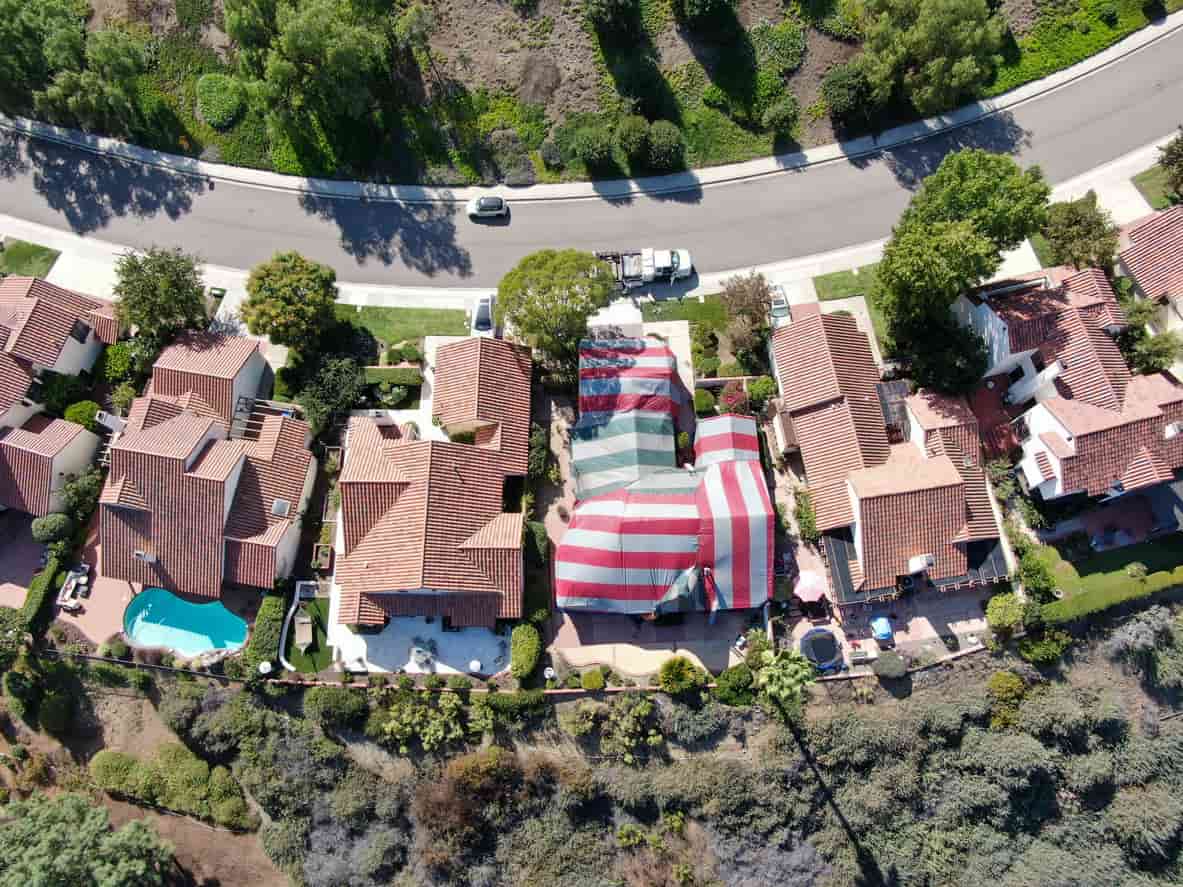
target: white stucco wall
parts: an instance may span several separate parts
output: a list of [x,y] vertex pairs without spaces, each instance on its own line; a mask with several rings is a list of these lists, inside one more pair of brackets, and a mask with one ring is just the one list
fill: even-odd
[[301,533],[299,521],[293,521],[276,547],[276,578],[287,578],[291,574],[297,558]]
[[266,366],[266,362],[261,352],[256,350],[246,362],[233,381],[231,410],[237,407],[240,397],[246,397],[253,398],[258,396],[263,373]]
[[64,510],[61,492],[69,476],[77,475],[93,463],[101,440],[96,434],[84,429],[54,458],[51,486],[50,507],[51,511],[60,511]]
[[41,411],[41,405],[22,400],[15,403],[6,411],[0,415],[0,428],[19,428],[30,418]]
[[56,362],[50,369],[62,374],[76,375],[81,372],[91,370],[103,347],[102,343],[91,330],[88,334],[86,342],[82,344],[72,337],[68,335]]
[[[1045,433],[1057,433],[1072,447],[1074,438],[1046,407],[1040,403],[1023,415],[1030,435],[1022,444],[1023,456],[1020,462],[1020,467],[1024,472],[1030,486],[1038,489],[1045,499],[1054,498],[1075,491],[1062,489],[1062,466],[1059,459],[1044,445],[1039,436]],[[1055,476],[1045,482],[1034,458],[1039,451],[1046,454]]]
[[1011,355],[1008,326],[986,303],[974,304],[964,296],[960,296],[954,304],[953,309],[954,315],[962,325],[971,327],[981,335],[985,342],[988,355],[988,367],[985,375],[989,376],[1008,371],[1015,365],[1015,355]]

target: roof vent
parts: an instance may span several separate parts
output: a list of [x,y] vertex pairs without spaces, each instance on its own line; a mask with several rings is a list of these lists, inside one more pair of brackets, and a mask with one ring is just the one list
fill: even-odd
[[156,563],[156,558],[154,554],[137,549],[132,553],[135,558],[150,564]]
[[917,574],[922,572],[935,566],[935,557],[931,554],[921,554],[909,558],[908,565],[908,570],[909,574]]
[[272,515],[280,517],[286,517],[290,511],[290,504],[288,500],[282,498],[278,498],[274,500],[271,510]]

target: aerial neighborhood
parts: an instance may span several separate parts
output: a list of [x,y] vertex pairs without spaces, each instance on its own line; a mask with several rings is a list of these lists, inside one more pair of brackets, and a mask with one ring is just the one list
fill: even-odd
[[1183,878],[1183,2],[963,0],[578,0],[0,0],[0,634],[0,887],[764,887],[1168,887]]

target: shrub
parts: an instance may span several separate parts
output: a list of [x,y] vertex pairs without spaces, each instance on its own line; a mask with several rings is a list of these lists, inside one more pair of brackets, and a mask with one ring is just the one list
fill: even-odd
[[279,655],[279,647],[283,623],[286,613],[286,596],[275,593],[270,593],[264,597],[261,603],[253,626],[248,644],[243,654],[243,663],[247,671],[247,679],[258,678],[258,665],[263,662],[275,662]]
[[38,707],[38,719],[42,727],[51,734],[60,735],[66,732],[71,724],[74,710],[73,699],[67,694],[55,691],[51,691],[45,694]]
[[682,165],[684,149],[684,143],[681,131],[672,122],[664,120],[657,120],[651,126],[649,132],[649,163],[654,169],[663,170],[675,169]]
[[104,643],[100,649],[100,655],[105,655],[111,658],[120,659],[127,659],[130,654],[130,649],[126,642],[118,636],[114,636]]
[[594,27],[605,29],[621,28],[630,23],[635,16],[637,5],[636,0],[584,0],[584,12],[586,20]]
[[413,342],[408,342],[401,346],[401,356],[403,361],[411,363],[416,363],[421,361],[423,356],[421,350],[417,344]]
[[1019,578],[1025,590],[1036,599],[1043,601],[1051,599],[1056,585],[1055,575],[1048,561],[1050,553],[1046,546],[1033,546],[1020,557]]
[[370,384],[379,384],[383,382],[387,382],[393,385],[398,385],[410,387],[417,387],[422,385],[423,381],[422,371],[416,367],[367,367],[365,371],[365,383]]
[[1068,633],[1058,629],[1050,629],[1045,631],[1039,636],[1028,636],[1020,639],[1018,643],[1018,652],[1023,659],[1034,664],[1048,665],[1057,661],[1072,643],[1072,637]]
[[689,659],[683,656],[675,656],[666,660],[659,669],[659,685],[663,691],[673,696],[684,694],[702,687],[707,683],[707,674]]
[[743,707],[750,706],[754,700],[753,677],[751,670],[746,664],[742,663],[726,669],[718,676],[714,693],[716,699],[723,704],[735,707]]
[[726,709],[717,703],[709,701],[702,705],[694,707],[682,704],[675,704],[672,711],[663,722],[663,728],[679,744],[685,747],[691,747],[714,738],[727,728],[729,718]]
[[100,408],[99,404],[89,399],[71,404],[64,412],[64,419],[79,425],[89,431],[93,432],[97,430],[98,424],[95,417]]
[[549,169],[560,169],[563,165],[562,152],[557,143],[552,138],[548,138],[543,141],[540,150],[540,156],[545,166]]
[[790,94],[770,105],[764,112],[761,119],[764,128],[780,134],[786,134],[792,131],[797,124],[799,113],[799,108],[797,98]]
[[822,95],[833,119],[848,122],[854,118],[866,114],[870,101],[870,88],[865,75],[859,65],[852,63],[845,63],[831,68],[826,74],[822,83]]
[[115,795],[134,796],[138,777],[138,762],[133,756],[109,749],[102,749],[93,756],[89,764],[89,770],[96,783],[102,790]]
[[541,637],[536,627],[525,623],[514,627],[511,636],[511,674],[519,680],[524,680],[532,674],[538,665],[542,649]]
[[37,639],[43,634],[52,618],[52,602],[58,586],[54,585],[61,567],[57,556],[51,556],[44,567],[33,579],[28,588],[21,612],[27,631]]
[[1027,692],[1027,685],[1019,676],[1010,671],[996,671],[987,682],[987,689],[992,701],[991,710],[991,728],[998,729],[1017,725],[1019,706]]
[[596,667],[583,672],[580,677],[580,683],[583,690],[593,692],[603,690],[605,686],[605,681],[602,669]]
[[721,363],[718,357],[710,356],[704,356],[695,360],[696,367],[700,376],[707,378],[713,378],[717,376]]
[[31,534],[34,541],[43,544],[49,544],[69,538],[74,530],[74,524],[69,515],[60,513],[52,513],[33,520],[31,524]]
[[694,398],[694,405],[695,411],[699,416],[708,415],[713,415],[715,411],[715,399],[712,393],[708,390],[699,388],[695,389]]
[[76,402],[87,393],[87,385],[79,376],[44,371],[41,377],[41,390],[39,398],[46,411],[52,415],[61,417],[68,406]]
[[111,394],[111,399],[112,405],[118,414],[122,415],[126,415],[132,403],[138,395],[138,392],[134,385],[128,382],[123,382],[118,385]]
[[590,168],[604,167],[610,164],[612,159],[612,135],[606,127],[599,125],[589,125],[576,130],[572,138],[571,146],[575,156]]
[[649,123],[645,118],[638,115],[628,115],[621,120],[616,129],[616,144],[620,151],[632,161],[644,158],[647,154],[649,137]]
[[7,700],[7,705],[9,713],[26,722],[34,716],[39,696],[39,689],[25,673],[16,671],[9,671],[4,674],[2,682],[3,693]]
[[800,538],[809,545],[816,545],[820,540],[820,532],[817,526],[816,517],[811,494],[806,487],[798,487],[794,493],[794,515]]
[[561,729],[573,737],[578,738],[591,734],[596,729],[601,710],[601,704],[589,699],[584,699],[572,706],[559,709],[557,720]]
[[733,11],[735,7],[735,0],[679,0],[674,5],[675,11],[686,20],[706,19]]
[[304,695],[303,708],[305,715],[323,726],[340,727],[354,726],[360,723],[368,711],[368,706],[364,695],[360,692],[342,687],[318,686],[307,690]]
[[1014,593],[1004,593],[992,596],[987,604],[986,616],[988,624],[991,630],[1001,635],[1007,636],[1017,628],[1022,620],[1023,610],[1023,604]]
[[115,384],[128,380],[133,373],[134,365],[134,356],[131,343],[126,341],[115,343],[106,347],[103,353],[101,363],[103,378],[110,383]]
[[747,391],[750,403],[756,411],[762,410],[766,403],[777,394],[777,386],[775,380],[768,376],[761,376],[748,382]]
[[724,412],[742,415],[748,415],[750,411],[748,396],[740,380],[734,380],[726,383],[718,401]]
[[1094,11],[1098,18],[1107,25],[1111,27],[1116,26],[1119,15],[1119,10],[1117,4],[1111,0],[1106,0],[1095,7]]
[[204,121],[216,130],[227,130],[234,124],[245,108],[245,100],[241,84],[233,77],[218,73],[206,73],[197,80],[197,105],[199,114]]
[[907,666],[903,657],[897,652],[893,650],[883,650],[874,661],[872,668],[874,674],[882,679],[900,679],[907,673]]

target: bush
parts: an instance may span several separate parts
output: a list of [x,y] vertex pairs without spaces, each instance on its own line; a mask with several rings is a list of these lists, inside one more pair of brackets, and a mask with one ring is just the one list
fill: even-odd
[[39,696],[39,688],[24,672],[10,671],[4,674],[2,682],[3,693],[7,700],[7,706],[9,713],[22,720],[27,722],[35,715]]
[[89,431],[94,432],[99,428],[95,417],[100,408],[99,404],[89,399],[71,404],[64,412],[64,419],[79,425]]
[[71,725],[74,709],[73,699],[67,694],[55,691],[51,691],[45,694],[38,707],[38,719],[42,727],[51,734],[60,735],[66,732]]
[[751,670],[746,664],[742,663],[726,669],[718,676],[714,693],[716,699],[723,704],[735,707],[743,707],[750,706],[754,700],[754,678]]
[[218,73],[206,73],[197,80],[197,108],[202,119],[216,130],[227,130],[234,124],[245,108],[244,92],[240,83],[233,77]]
[[1106,0],[1095,7],[1094,11],[1098,18],[1107,25],[1112,27],[1117,24],[1119,16],[1119,10],[1117,4],[1111,0]]
[[41,637],[52,618],[52,603],[57,590],[56,582],[61,567],[57,556],[51,556],[42,570],[35,576],[29,585],[21,611],[27,631],[36,638]]
[[545,166],[549,169],[560,169],[563,165],[562,152],[557,143],[552,138],[548,138],[542,142],[540,150],[540,156]]
[[583,126],[575,132],[571,142],[571,146],[575,156],[588,167],[594,169],[609,165],[612,160],[612,136],[607,128],[599,125]]
[[1003,636],[1007,636],[1017,628],[1021,622],[1023,614],[1023,604],[1016,595],[1012,593],[995,594],[988,602],[986,612],[988,625],[992,631]]
[[687,20],[707,19],[734,11],[735,5],[735,0],[677,0],[674,6],[676,12],[683,18]]
[[524,680],[532,674],[538,665],[542,649],[541,637],[536,627],[525,623],[514,627],[511,636],[511,674],[519,680]]
[[794,515],[800,538],[809,545],[816,545],[820,540],[821,534],[817,526],[815,509],[812,503],[812,497],[807,488],[799,487],[794,492]]
[[258,611],[243,658],[248,680],[258,677],[258,665],[263,662],[277,662],[279,655],[279,647],[284,619],[286,615],[286,595],[270,593],[263,598]]
[[855,63],[845,63],[831,68],[824,77],[822,84],[822,95],[832,117],[840,121],[848,122],[854,118],[866,114],[870,101],[870,90],[868,82],[861,68]]
[[712,415],[715,413],[715,399],[713,394],[708,390],[699,388],[695,389],[694,398],[694,405],[695,411],[699,416]]
[[681,695],[703,687],[707,682],[708,677],[706,673],[685,656],[675,656],[666,660],[659,669],[659,685],[663,691],[673,696]]
[[128,412],[132,403],[138,395],[138,392],[134,385],[128,382],[123,382],[118,385],[111,394],[111,401],[113,407],[119,415],[126,415]]
[[758,411],[763,409],[766,403],[777,395],[777,384],[770,376],[761,376],[749,382],[747,388],[748,397],[753,409]]
[[874,661],[872,668],[875,675],[882,679],[900,679],[907,673],[907,666],[903,657],[897,652],[893,650],[883,650]]
[[102,376],[108,383],[117,384],[126,381],[131,377],[134,367],[134,358],[133,349],[130,342],[123,341],[115,343],[106,347],[103,353],[101,361]]
[[705,356],[695,360],[696,369],[701,377],[709,378],[713,378],[717,376],[721,363],[718,357],[710,356]]
[[580,677],[580,685],[583,690],[593,692],[603,690],[605,686],[605,681],[602,669],[597,667],[583,672]]
[[342,687],[320,686],[307,690],[304,695],[303,708],[305,716],[325,726],[341,728],[355,726],[361,722],[368,711],[368,707],[365,696],[360,692]]
[[45,371],[41,377],[41,391],[39,398],[48,413],[54,416],[62,417],[67,407],[77,401],[88,393],[86,383],[78,376]]
[[1027,636],[1018,640],[1018,653],[1025,661],[1041,665],[1050,665],[1057,661],[1072,643],[1072,637],[1068,633],[1058,629],[1048,629],[1038,636]]
[[684,145],[682,133],[674,123],[664,120],[657,120],[651,126],[649,132],[649,165],[658,170],[670,170],[680,167],[683,161]]
[[421,350],[417,344],[413,342],[408,342],[401,346],[401,356],[403,361],[410,363],[417,363],[421,361],[423,356]]
[[33,520],[31,524],[31,534],[34,541],[43,544],[49,544],[69,538],[74,530],[74,523],[69,515],[61,513],[52,513]]
[[780,134],[786,134],[791,132],[797,124],[799,113],[799,108],[797,98],[790,94],[770,105],[764,112],[761,119],[764,128]]
[[138,774],[138,761],[130,755],[108,749],[102,749],[93,756],[89,764],[89,772],[99,787],[110,794],[128,797],[134,796]]
[[1052,553],[1046,546],[1038,545],[1032,547],[1022,554],[1019,565],[1019,579],[1025,590],[1034,598],[1040,601],[1046,601],[1051,599],[1056,586],[1055,575],[1047,560]]
[[417,387],[422,385],[423,381],[422,371],[416,367],[366,367],[365,372],[365,383],[370,384],[378,384],[386,382],[392,385],[398,385],[410,387]]
[[741,377],[747,375],[741,365],[737,362],[729,362],[720,366],[718,371],[721,378]]
[[623,118],[617,126],[616,131],[616,144],[620,151],[631,161],[645,158],[648,149],[649,135],[649,123],[645,118],[638,115],[630,115]]
[[608,29],[622,28],[630,23],[635,16],[637,7],[637,0],[584,0],[584,12],[586,20],[595,28]]
[[104,655],[111,658],[120,659],[128,659],[130,654],[130,649],[128,645],[123,639],[118,636],[113,636],[100,647],[100,655]]

